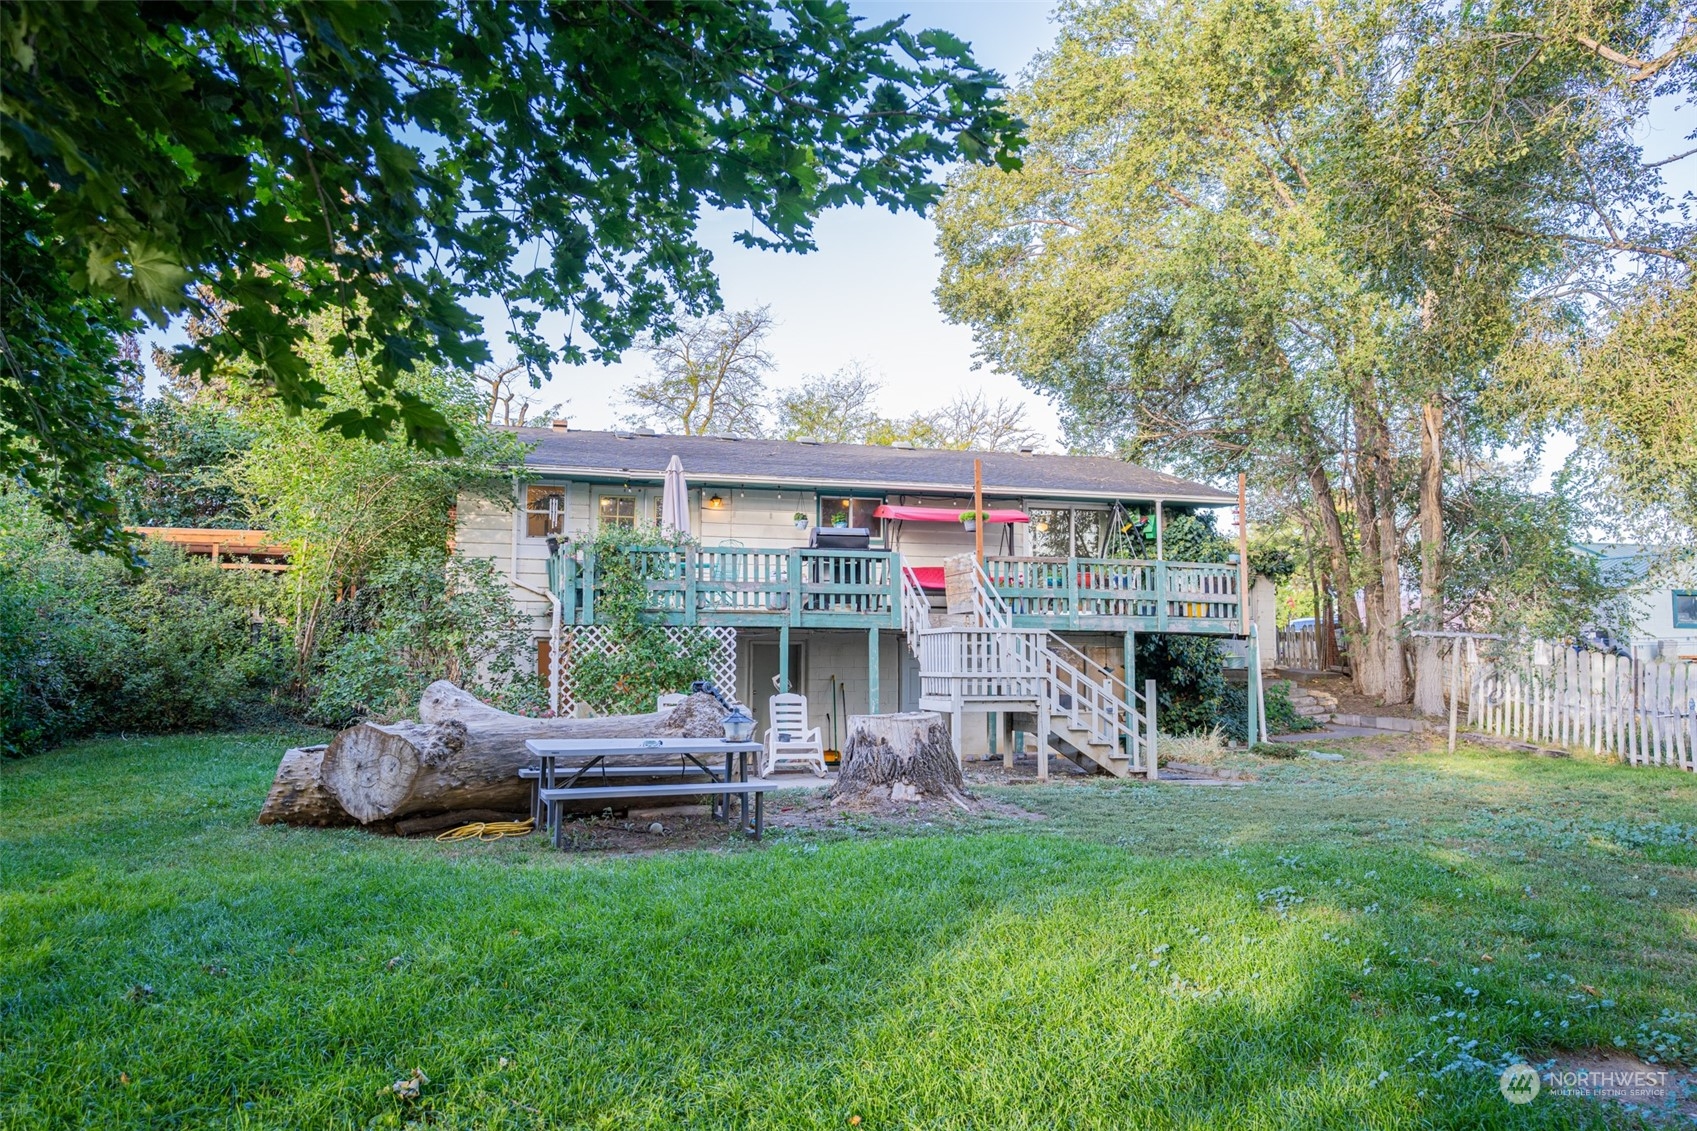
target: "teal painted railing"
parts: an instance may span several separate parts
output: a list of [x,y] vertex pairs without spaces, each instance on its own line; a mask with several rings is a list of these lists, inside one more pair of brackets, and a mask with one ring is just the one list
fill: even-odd
[[[694,549],[656,548],[635,551],[649,594],[648,612],[658,624],[780,625],[799,627],[901,627],[900,558],[894,552],[724,547]],[[1011,611],[1014,627],[1088,631],[1236,633],[1241,625],[1237,566],[1116,559],[989,557],[984,565],[989,581]],[[562,603],[562,619],[569,624],[594,624],[599,571],[592,551],[580,558],[562,553],[548,559],[549,584]]]
[[1235,565],[1091,558],[1037,558],[987,557],[984,568],[991,584],[1010,607],[1015,626],[1081,630],[1121,630],[1210,633],[1237,632],[1240,625],[1239,572]]
[[[633,551],[649,593],[648,612],[657,623],[758,625],[787,623],[800,627],[900,627],[900,589],[897,556],[891,552],[790,549],[720,548],[687,549],[659,548]],[[561,553],[549,560],[549,583],[561,599],[563,617],[570,623],[593,624],[599,570],[594,552],[586,552],[581,561]]]

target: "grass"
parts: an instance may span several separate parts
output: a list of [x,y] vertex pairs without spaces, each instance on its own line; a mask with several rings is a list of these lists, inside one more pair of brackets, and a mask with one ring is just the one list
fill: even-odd
[[[1510,1058],[1599,1045],[1689,1064],[1697,1055],[1697,779],[1665,771],[1474,750],[1277,763],[1236,756],[1262,780],[1242,789],[1059,783],[1002,790],[1047,820],[905,833],[860,825],[708,850],[613,857],[551,852],[536,839],[456,846],[252,824],[285,734],[92,741],[1,770],[0,1124],[7,1128],[238,1127],[624,1128],[637,1127],[1035,1127],[1324,1128],[1632,1126],[1639,1116],[1548,1095],[1514,1108],[1497,1093],[1497,1071]],[[419,1068],[428,1078],[416,1099],[398,1099],[388,1087]]]

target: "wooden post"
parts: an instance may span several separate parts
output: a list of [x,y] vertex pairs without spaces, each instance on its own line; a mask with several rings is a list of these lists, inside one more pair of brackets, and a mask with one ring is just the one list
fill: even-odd
[[1238,476],[1238,524],[1240,631],[1243,635],[1248,635],[1250,614],[1249,603],[1249,569],[1247,551],[1247,540],[1246,473],[1240,472]]
[[779,628],[778,665],[779,686],[776,691],[780,694],[787,693],[790,689],[790,674],[789,670],[790,648],[790,626],[787,619],[781,623]]
[[1258,649],[1258,641],[1252,636],[1247,636],[1246,644],[1246,746],[1254,746],[1258,740],[1258,719],[1257,712],[1258,692],[1257,688],[1258,664],[1258,656],[1254,654]]
[[1157,685],[1155,680],[1149,678],[1145,683],[1145,697],[1147,728],[1147,737],[1146,752],[1148,771],[1146,777],[1150,782],[1158,779]]
[[973,466],[974,470],[974,505],[975,551],[976,559],[981,567],[984,563],[984,533],[982,460],[975,457]]
[[868,678],[869,714],[875,715],[880,713],[880,679],[879,630],[877,626],[873,626],[868,629]]
[[1164,504],[1162,500],[1156,500],[1154,504],[1154,512],[1156,532],[1156,558],[1158,562],[1164,561]]
[[1459,676],[1462,650],[1465,643],[1463,639],[1457,638],[1452,641],[1452,665],[1450,685],[1450,697],[1448,723],[1448,752],[1453,755],[1456,751],[1457,737],[1457,721],[1459,686]]

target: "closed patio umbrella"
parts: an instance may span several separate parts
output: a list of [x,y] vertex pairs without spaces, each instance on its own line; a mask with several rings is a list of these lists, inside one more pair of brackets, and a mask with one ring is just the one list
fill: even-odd
[[665,469],[661,515],[661,528],[663,533],[686,539],[690,533],[690,526],[687,499],[687,486],[680,457],[673,455]]

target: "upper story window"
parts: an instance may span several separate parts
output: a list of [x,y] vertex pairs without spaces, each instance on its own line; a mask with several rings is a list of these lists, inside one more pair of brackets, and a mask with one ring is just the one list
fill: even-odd
[[531,486],[527,488],[525,507],[526,536],[536,538],[563,535],[566,521],[566,492],[564,487],[554,486]]
[[820,495],[819,500],[819,512],[818,525],[822,527],[840,526],[867,529],[877,536],[880,525],[873,512],[884,502],[881,498],[869,498]]
[[1675,628],[1697,628],[1697,590],[1675,590],[1672,594],[1673,610],[1673,623]]

